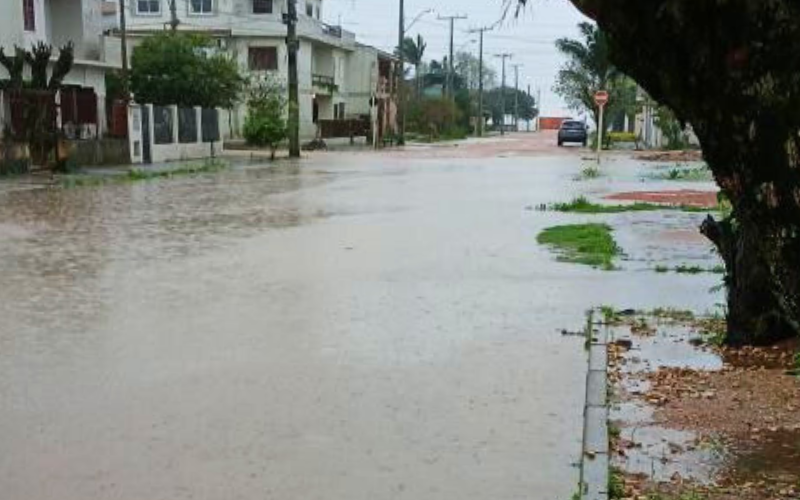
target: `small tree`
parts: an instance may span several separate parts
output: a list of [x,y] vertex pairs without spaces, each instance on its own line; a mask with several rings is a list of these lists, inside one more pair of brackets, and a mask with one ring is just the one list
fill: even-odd
[[133,51],[130,80],[130,87],[137,101],[159,105],[200,106],[208,108],[223,108],[230,109],[238,102],[246,83],[233,59],[225,55],[217,53],[209,38],[201,36],[176,33],[163,33],[148,38]]
[[656,110],[655,119],[655,123],[663,135],[666,140],[666,149],[673,150],[678,150],[685,149],[688,145],[688,141],[686,137],[685,129],[670,109],[664,106],[659,106]]
[[271,159],[275,159],[277,149],[280,143],[286,139],[288,135],[287,124],[285,118],[286,110],[285,87],[271,77],[265,77],[254,81],[249,86],[247,99],[248,111],[243,130],[244,136],[248,144],[260,147],[269,147],[271,152]]

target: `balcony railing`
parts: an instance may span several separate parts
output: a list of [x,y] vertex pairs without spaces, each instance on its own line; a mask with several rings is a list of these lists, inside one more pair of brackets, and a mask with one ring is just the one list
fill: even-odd
[[322,23],[322,31],[327,35],[337,38],[342,38],[343,31],[341,26],[336,26]]
[[335,90],[337,86],[334,77],[325,75],[317,74],[312,74],[312,83],[314,86],[330,90]]

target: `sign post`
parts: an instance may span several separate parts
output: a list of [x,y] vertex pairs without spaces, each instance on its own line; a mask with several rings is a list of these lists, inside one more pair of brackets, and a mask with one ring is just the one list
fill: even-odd
[[603,141],[604,129],[604,111],[609,99],[609,92],[602,90],[595,93],[595,102],[599,109],[599,116],[597,136],[597,163],[600,164]]

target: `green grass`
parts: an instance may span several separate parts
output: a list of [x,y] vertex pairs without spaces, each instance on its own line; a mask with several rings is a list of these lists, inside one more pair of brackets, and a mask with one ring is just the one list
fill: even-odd
[[573,179],[577,181],[596,179],[602,176],[602,172],[600,170],[597,166],[590,165],[583,168],[580,174]]
[[609,474],[608,495],[609,499],[614,500],[621,500],[625,495],[625,490],[624,481],[622,475],[622,471],[615,467],[612,467]]
[[547,245],[555,249],[559,253],[558,261],[583,264],[606,270],[614,269],[614,258],[622,254],[619,247],[613,238],[610,226],[603,224],[582,224],[578,225],[557,226],[546,229],[538,235],[537,240],[540,244]]
[[217,160],[212,160],[204,163],[190,164],[172,169],[164,170],[153,170],[142,168],[133,168],[129,170],[123,175],[98,175],[84,174],[64,176],[61,180],[62,186],[67,188],[99,186],[109,184],[114,184],[145,181],[206,173],[217,172],[225,169],[228,167],[227,163]]
[[586,198],[582,196],[565,203],[556,203],[549,206],[550,209],[558,212],[588,214],[612,214],[628,212],[660,211],[667,210],[676,210],[688,212],[707,212],[711,209],[681,205],[669,205],[639,202],[621,205],[604,205],[591,202]]
[[724,266],[716,266],[708,268],[697,266],[691,266],[683,264],[675,267],[671,267],[664,265],[658,265],[654,268],[654,272],[662,274],[672,272],[679,274],[695,275],[705,273],[720,274],[724,274],[726,271]]
[[694,168],[673,168],[666,172],[658,174],[654,176],[656,179],[678,181],[686,181],[697,182],[712,181],[713,177],[711,171],[706,167],[696,167]]
[[214,160],[201,164],[191,164],[173,169],[164,170],[132,169],[128,171],[128,180],[135,181],[139,181],[188,175],[193,175],[202,173],[215,172],[223,170],[227,168],[227,164],[223,162]]

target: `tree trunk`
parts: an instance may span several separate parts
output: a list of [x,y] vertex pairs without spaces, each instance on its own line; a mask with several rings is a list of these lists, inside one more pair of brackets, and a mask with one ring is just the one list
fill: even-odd
[[728,220],[718,221],[709,216],[701,227],[701,232],[713,242],[724,260],[726,269],[727,307],[727,343],[734,346],[751,345],[767,345],[798,334],[797,322],[797,310],[785,309],[779,294],[775,293],[771,268],[783,268],[788,269],[797,276],[800,270],[796,262],[790,263],[774,262],[770,265],[771,256],[758,224],[747,222],[736,224]]

